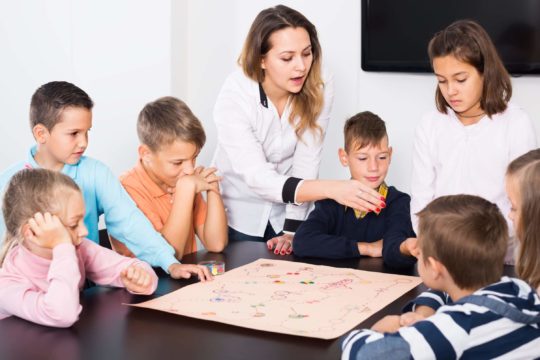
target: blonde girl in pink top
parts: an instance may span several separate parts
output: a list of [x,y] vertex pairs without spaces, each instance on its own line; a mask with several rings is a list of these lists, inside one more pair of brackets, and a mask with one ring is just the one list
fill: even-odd
[[121,256],[86,239],[88,232],[84,224],[85,209],[82,195],[76,183],[69,177],[60,173],[42,169],[25,169],[13,176],[6,190],[2,208],[6,226],[5,240],[0,255],[0,320],[13,315],[39,324],[56,327],[69,327],[76,321],[82,309],[79,296],[86,277],[97,284],[118,287],[125,287],[128,291],[138,294],[152,294],[157,286],[157,276],[149,265],[139,260]]

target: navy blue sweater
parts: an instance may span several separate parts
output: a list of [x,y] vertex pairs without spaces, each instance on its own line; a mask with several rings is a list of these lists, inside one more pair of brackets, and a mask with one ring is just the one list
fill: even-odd
[[383,248],[382,253],[385,264],[391,267],[398,268],[411,267],[416,261],[415,257],[401,255],[399,248],[400,244],[409,237],[415,237],[410,218],[410,196],[399,191],[390,185],[386,200],[386,207],[378,215],[370,211],[362,220],[355,217],[354,210],[329,199],[316,202],[314,209],[298,229],[294,237],[293,248],[294,253],[299,256],[337,259],[344,258],[360,257],[357,242],[373,242],[383,239]]

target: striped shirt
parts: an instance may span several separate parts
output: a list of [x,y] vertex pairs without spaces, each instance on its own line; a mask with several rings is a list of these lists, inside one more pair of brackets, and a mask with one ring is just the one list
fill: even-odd
[[540,357],[540,299],[536,291],[523,281],[515,278],[503,277],[500,282],[485,287],[455,302],[440,306],[434,315],[409,327],[402,327],[397,332],[384,334],[369,330],[355,330],[346,337],[342,345],[342,359],[373,359],[377,358],[400,359],[531,359]]

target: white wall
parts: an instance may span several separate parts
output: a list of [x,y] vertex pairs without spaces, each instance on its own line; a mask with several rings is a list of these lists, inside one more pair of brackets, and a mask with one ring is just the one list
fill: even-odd
[[[324,64],[335,76],[335,99],[332,118],[327,135],[320,174],[321,178],[348,177],[348,172],[338,163],[337,150],[342,144],[342,128],[345,120],[359,111],[368,110],[378,114],[386,121],[391,143],[394,148],[394,155],[388,181],[405,191],[409,191],[413,131],[422,114],[434,107],[435,78],[430,74],[379,73],[362,71],[360,67],[360,1],[340,0],[296,0],[280,2],[300,11],[316,25],[323,50]],[[216,138],[215,127],[212,121],[212,107],[224,79],[236,66],[236,60],[250,25],[259,11],[279,3],[268,0],[251,1],[247,0],[189,0],[183,11],[173,13],[173,22],[187,23],[188,39],[184,54],[187,59],[185,63],[173,62],[173,69],[179,64],[188,64],[189,71],[184,80],[187,90],[181,93],[173,88],[175,94],[183,96],[204,124],[209,141],[200,158],[200,163],[208,163],[211,159]],[[514,100],[522,106],[534,120],[538,134],[540,134],[540,103],[537,98],[540,93],[540,77],[514,78]],[[173,49],[185,45],[180,43],[173,43]]]
[[91,1],[61,0],[44,1],[34,0],[21,2],[2,0],[0,4],[0,155],[0,169],[24,158],[33,141],[28,123],[28,112],[31,95],[41,85],[52,80],[66,80],[74,83],[87,92],[94,100],[93,124],[87,154],[106,162],[117,175],[135,164],[137,146],[135,125],[138,112],[146,102],[171,92],[171,17],[169,0],[148,1],[140,0],[95,0]]
[[[62,79],[75,82],[89,93],[95,101],[94,122],[88,154],[105,161],[117,175],[135,162],[137,142],[135,127],[136,115],[145,103],[163,95],[173,94],[186,101],[205,126],[208,140],[199,160],[200,164],[209,164],[215,147],[216,134],[212,118],[213,103],[225,78],[236,66],[236,61],[249,26],[258,12],[279,2],[266,0],[162,0],[156,1],[100,0],[88,1],[64,0],[19,2],[0,0],[0,142],[1,146],[0,169],[20,159],[32,142],[28,125],[28,105],[32,92],[44,82]],[[360,68],[360,2],[347,0],[296,0],[281,2],[304,13],[317,27],[323,51],[325,65],[334,75],[336,92],[332,120],[328,130],[320,173],[323,178],[347,177],[348,173],[337,162],[337,148],[342,145],[342,127],[346,118],[362,110],[371,110],[385,119],[395,151],[388,181],[405,191],[409,190],[411,153],[413,129],[422,114],[433,106],[435,79],[429,75],[362,72]],[[532,117],[540,135],[540,77],[523,77],[514,79],[514,98]]]

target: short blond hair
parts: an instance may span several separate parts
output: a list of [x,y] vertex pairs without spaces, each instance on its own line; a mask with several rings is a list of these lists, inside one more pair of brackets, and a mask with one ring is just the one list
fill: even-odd
[[174,97],[162,97],[148,104],[140,111],[137,123],[137,131],[140,142],[148,147],[153,151],[157,151],[169,145],[178,140],[194,144],[198,151],[205,145],[206,137],[203,126],[199,120],[184,102]]
[[441,262],[447,269],[456,285],[463,289],[479,288],[498,281],[502,275],[504,261],[508,240],[508,226],[498,207],[494,204],[480,197],[471,195],[453,195],[436,198],[421,211],[417,214],[419,218],[419,229],[418,234],[419,244],[425,261],[431,257]]

